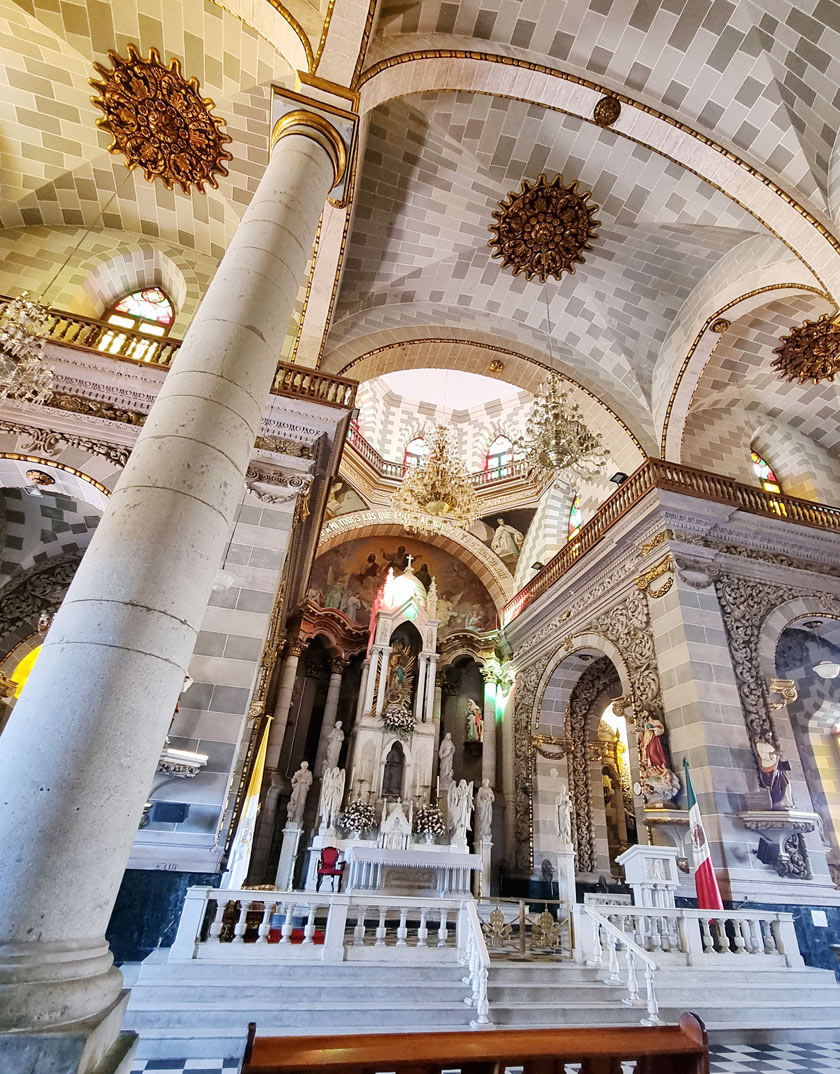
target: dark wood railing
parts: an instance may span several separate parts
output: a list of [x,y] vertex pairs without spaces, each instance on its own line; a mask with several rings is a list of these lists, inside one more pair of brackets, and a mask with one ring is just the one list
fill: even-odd
[[[159,337],[112,325],[106,322],[51,308],[49,312],[48,337],[52,343],[141,364],[169,367],[182,341],[171,337]],[[273,394],[308,398],[318,402],[350,409],[354,408],[357,382],[350,379],[324,373],[318,370],[286,363],[279,363],[271,391]],[[6,296],[0,296],[0,313],[10,299]]]
[[674,492],[727,504],[747,512],[782,519],[817,528],[840,532],[840,509],[778,493],[769,493],[759,488],[744,484],[730,478],[659,459],[650,458],[635,471],[601,506],[591,520],[584,524],[577,533],[508,603],[502,611],[502,622],[508,624],[539,596],[551,587],[584,554],[597,545],[625,513],[653,489]]
[[580,1074],[621,1074],[623,1061],[636,1061],[636,1074],[709,1074],[708,1040],[704,1025],[695,1015],[686,1013],[675,1026],[571,1028],[524,1030],[367,1034],[339,1036],[279,1037],[255,1038],[252,1022],[242,1074],[375,1074],[385,1071],[401,1074],[440,1074],[444,1071],[459,1071],[463,1074],[500,1074],[510,1067],[519,1067],[524,1074],[562,1074],[566,1064],[580,1063]]

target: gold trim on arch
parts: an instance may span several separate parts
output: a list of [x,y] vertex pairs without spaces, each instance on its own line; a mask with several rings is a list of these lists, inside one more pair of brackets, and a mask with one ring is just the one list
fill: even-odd
[[[423,49],[382,59],[363,72],[353,86],[359,89],[382,71],[406,62],[429,59],[464,59],[510,66],[564,80],[591,90],[599,94],[614,97],[624,104],[650,115],[699,141],[754,176],[801,215],[840,253],[840,240],[792,197],[766,176],[740,158],[735,153],[684,123],[619,91],[614,90],[585,78],[541,64],[517,58],[479,51],[455,49]],[[592,117],[582,117],[555,106],[529,101],[528,103],[574,116],[587,122],[595,123]],[[612,128],[613,132],[640,144],[645,144],[619,130]],[[495,94],[490,91],[468,90],[472,92],[511,98],[506,94]],[[678,160],[672,161],[693,174],[698,174]],[[738,201],[721,187],[715,187],[733,200]],[[672,160],[666,153],[653,149],[657,154]],[[466,92],[452,89],[451,92]]]
[[[831,302],[831,300],[826,292],[810,284],[785,282],[768,285],[754,289],[739,296],[725,304],[707,318],[690,347],[683,361],[674,383],[664,417],[663,426],[660,442],[660,455],[664,460],[669,427],[673,410],[682,380],[685,375],[702,338],[717,318],[740,303],[758,295],[772,291],[792,289],[813,293]],[[710,360],[716,347],[713,347],[698,376],[698,382]],[[697,386],[696,384],[686,410],[686,417],[688,416]]]
[[[306,55],[308,70],[313,71],[315,62],[312,47],[307,35],[302,26],[286,7],[278,0],[268,0],[268,3],[283,17],[300,41]],[[324,34],[326,34],[326,28],[329,23],[325,24]],[[276,44],[272,43],[274,47],[276,51]]]
[[298,109],[282,115],[275,124],[272,130],[270,140],[270,150],[273,150],[278,141],[285,136],[295,134],[310,138],[323,148],[330,158],[334,171],[334,187],[340,182],[345,173],[347,165],[347,155],[343,140],[335,127],[319,114],[306,110]]
[[53,460],[49,460],[39,456],[14,452],[0,452],[0,458],[9,459],[15,461],[23,461],[34,464],[58,469],[71,474],[89,483],[107,497],[111,498],[112,492],[102,484],[83,472],[71,466]]
[[639,440],[629,427],[606,402],[588,388],[564,372],[553,369],[545,363],[509,348],[483,343],[470,339],[433,337],[404,340],[390,343],[372,349],[348,362],[336,375],[345,376],[349,370],[362,361],[391,349],[422,344],[456,344],[476,347],[494,353],[504,354],[510,357],[519,358],[557,376],[580,390],[605,410],[629,436],[643,457],[647,459],[647,453]]

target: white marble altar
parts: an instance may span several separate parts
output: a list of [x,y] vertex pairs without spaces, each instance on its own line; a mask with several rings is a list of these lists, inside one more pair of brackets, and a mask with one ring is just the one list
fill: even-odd
[[472,871],[481,871],[482,862],[481,855],[455,851],[447,847],[425,846],[421,849],[413,847],[403,850],[367,846],[357,843],[346,847],[345,858],[348,864],[345,892],[352,893],[367,891],[446,895],[470,893]]

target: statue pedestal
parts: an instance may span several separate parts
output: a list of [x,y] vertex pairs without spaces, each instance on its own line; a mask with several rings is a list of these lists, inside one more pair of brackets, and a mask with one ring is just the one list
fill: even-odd
[[292,822],[283,829],[281,851],[274,885],[281,891],[292,890],[294,870],[302,829],[299,824]]
[[675,892],[680,882],[677,860],[680,851],[675,847],[634,845],[616,858],[616,862],[624,868],[626,881],[633,891],[634,905],[639,906],[666,908],[675,908]]
[[557,873],[558,899],[571,905],[576,904],[575,850],[571,846],[557,850]]

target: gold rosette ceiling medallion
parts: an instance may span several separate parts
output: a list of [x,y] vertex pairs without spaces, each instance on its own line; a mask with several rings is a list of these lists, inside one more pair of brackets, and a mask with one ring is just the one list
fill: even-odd
[[806,320],[800,325],[791,328],[789,334],[781,338],[780,344],[773,352],[777,356],[771,364],[781,378],[791,381],[818,383],[822,381],[833,381],[840,369],[840,312],[824,314],[816,320]]
[[89,80],[98,93],[91,101],[105,113],[96,124],[113,137],[109,152],[124,155],[127,168],[140,167],[149,183],[160,178],[168,190],[177,185],[187,194],[192,186],[203,193],[205,184],[218,187],[217,175],[228,175],[224,162],[234,159],[224,146],[232,140],[223,130],[226,121],[212,114],[214,101],[201,97],[197,78],[184,79],[177,57],[164,64],[158,51],[152,48],[146,60],[136,46],[129,43],[126,58],[112,51],[107,52],[112,68],[95,63],[94,67],[102,81]]

